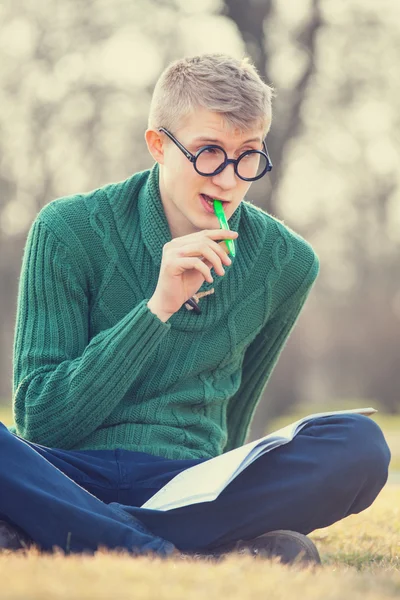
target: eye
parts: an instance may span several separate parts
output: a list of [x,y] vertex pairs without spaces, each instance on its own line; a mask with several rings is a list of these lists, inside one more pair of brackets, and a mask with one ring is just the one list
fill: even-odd
[[208,148],[204,150],[204,153],[207,154],[216,154],[220,152],[220,151],[215,148]]
[[245,147],[240,150],[240,154],[242,154],[249,151],[255,151],[255,150],[259,151],[259,149],[257,148],[249,147]]

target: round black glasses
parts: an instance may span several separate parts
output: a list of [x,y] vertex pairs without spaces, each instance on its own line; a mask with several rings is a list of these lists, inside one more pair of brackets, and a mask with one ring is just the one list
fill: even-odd
[[236,159],[229,159],[224,149],[217,145],[207,145],[200,148],[194,155],[185,148],[169,131],[162,127],[157,130],[166,134],[178,147],[193,165],[198,174],[208,177],[216,175],[223,171],[227,165],[233,164],[235,174],[241,179],[245,181],[254,181],[259,179],[272,169],[272,165],[265,142],[263,140],[263,151],[255,150],[248,150],[244,152]]

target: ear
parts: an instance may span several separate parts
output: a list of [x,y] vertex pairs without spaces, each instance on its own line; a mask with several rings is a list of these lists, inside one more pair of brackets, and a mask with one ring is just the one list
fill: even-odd
[[161,137],[161,133],[156,130],[152,129],[147,129],[145,133],[145,138],[148,149],[151,155],[157,163],[164,164],[164,149],[163,138]]

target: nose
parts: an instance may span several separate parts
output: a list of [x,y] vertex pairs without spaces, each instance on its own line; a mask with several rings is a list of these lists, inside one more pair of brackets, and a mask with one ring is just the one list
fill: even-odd
[[219,174],[215,175],[211,178],[216,185],[221,188],[225,190],[231,189],[236,186],[237,182],[237,178],[235,173],[233,164],[228,164]]

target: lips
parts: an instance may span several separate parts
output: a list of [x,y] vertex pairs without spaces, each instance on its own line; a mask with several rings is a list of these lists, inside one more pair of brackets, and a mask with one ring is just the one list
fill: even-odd
[[[214,204],[213,200],[219,198],[208,196],[210,195],[203,194],[199,194],[199,197],[202,205],[206,211],[207,212],[211,214],[215,214],[214,211]],[[222,207],[225,213],[227,206],[230,202],[222,200],[220,200],[222,203]]]
[[206,211],[207,212],[211,214],[214,214],[214,207],[212,202],[210,202],[206,201],[206,198],[210,198],[209,197],[203,194],[200,194],[200,200],[202,205]]
[[229,202],[220,198],[219,198],[215,196],[210,196],[206,194],[202,193],[204,194],[201,194],[203,197],[212,202],[214,200],[218,200],[220,201],[224,204],[228,204]]

